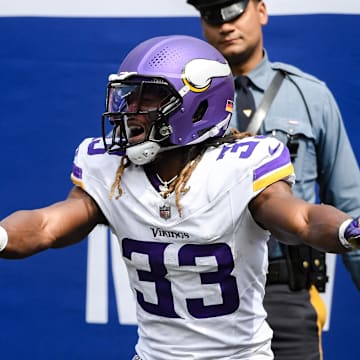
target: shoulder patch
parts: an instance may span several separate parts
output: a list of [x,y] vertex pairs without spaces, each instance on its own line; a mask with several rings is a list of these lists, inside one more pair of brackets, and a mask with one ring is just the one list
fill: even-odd
[[288,64],[280,62],[274,62],[270,64],[273,69],[283,70],[284,71],[291,76],[292,75],[311,81],[321,84],[324,84],[324,82],[312,75],[301,70],[295,66]]

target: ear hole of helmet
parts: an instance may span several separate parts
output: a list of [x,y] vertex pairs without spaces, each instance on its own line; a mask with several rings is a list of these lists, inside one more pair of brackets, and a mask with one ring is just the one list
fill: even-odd
[[195,123],[201,120],[203,117],[205,113],[208,108],[208,102],[205,98],[205,100],[201,101],[194,114],[192,118],[192,122]]

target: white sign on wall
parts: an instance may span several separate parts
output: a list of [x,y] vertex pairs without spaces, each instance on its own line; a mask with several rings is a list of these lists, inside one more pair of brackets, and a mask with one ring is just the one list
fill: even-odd
[[[48,0],[20,0],[6,1],[4,0],[0,7],[0,16],[46,16],[87,17],[169,17],[198,16],[197,11],[184,0],[154,0],[150,1],[146,0],[129,1],[111,0],[64,0],[60,1]],[[360,14],[360,0],[355,0],[264,0],[270,15],[285,15],[304,14],[327,13],[350,14]]]

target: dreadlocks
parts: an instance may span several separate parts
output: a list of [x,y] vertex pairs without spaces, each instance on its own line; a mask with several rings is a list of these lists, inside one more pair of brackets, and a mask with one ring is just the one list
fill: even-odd
[[123,172],[124,172],[125,168],[129,166],[131,164],[125,154],[121,158],[120,165],[117,170],[114,183],[112,185],[109,197],[111,201],[112,197],[113,198],[116,188],[118,192],[118,194],[115,198],[117,199],[121,197],[122,193],[122,190],[120,185]]
[[[232,128],[229,135],[219,138],[212,138],[202,143],[194,145],[190,150],[184,167],[181,171],[177,179],[170,185],[168,189],[162,192],[161,194],[165,199],[169,196],[171,192],[175,191],[176,200],[175,201],[180,217],[182,214],[182,207],[180,203],[181,195],[189,191],[190,187],[186,187],[187,183],[191,176],[194,170],[197,166],[206,150],[210,147],[217,147],[225,143],[231,143],[237,140],[254,135],[248,132],[241,132],[235,128]],[[125,154],[121,159],[120,164],[117,170],[114,182],[111,188],[110,199],[112,199],[115,193],[117,189],[118,195],[114,198],[116,199],[120,198],[122,194],[121,184],[121,179],[124,169],[131,164]],[[194,152],[198,154],[194,158]]]

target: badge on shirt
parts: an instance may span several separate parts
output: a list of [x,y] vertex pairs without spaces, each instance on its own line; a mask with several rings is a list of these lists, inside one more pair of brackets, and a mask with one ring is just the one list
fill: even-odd
[[166,220],[170,218],[171,216],[171,207],[167,204],[165,204],[159,207],[159,211],[160,217]]

